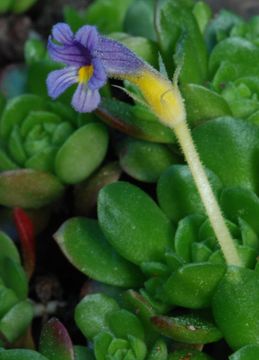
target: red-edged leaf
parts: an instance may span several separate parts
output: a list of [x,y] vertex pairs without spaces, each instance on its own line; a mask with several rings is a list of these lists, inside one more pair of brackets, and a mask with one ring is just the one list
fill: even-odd
[[25,270],[29,278],[31,278],[35,268],[36,255],[35,248],[35,235],[34,226],[31,219],[23,209],[19,208],[14,208],[13,212],[15,223],[19,237],[21,242],[22,250],[24,265]]
[[40,352],[46,357],[50,360],[74,360],[74,356],[73,345],[69,335],[66,329],[62,323],[56,318],[52,318],[43,328],[40,339]]

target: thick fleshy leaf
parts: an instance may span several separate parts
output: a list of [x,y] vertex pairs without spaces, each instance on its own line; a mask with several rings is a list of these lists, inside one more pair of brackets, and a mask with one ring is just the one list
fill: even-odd
[[135,107],[120,101],[112,99],[103,99],[97,111],[96,112],[99,117],[110,126],[126,134],[136,138],[154,142],[165,143],[175,143],[175,137],[172,131],[168,128],[160,123],[152,114],[148,113],[148,118],[144,117],[141,117],[141,115],[134,114]]
[[15,124],[20,124],[28,114],[31,111],[44,110],[46,104],[46,100],[42,97],[30,94],[25,94],[14,98],[8,102],[6,107],[2,115],[0,129],[0,134],[5,138],[7,138]]
[[[179,59],[183,66],[182,71],[185,79],[190,76],[192,80],[189,82],[202,83],[207,77],[207,52],[205,43],[195,18],[190,10],[193,5],[193,1],[166,0],[160,8],[158,7],[156,18],[157,22],[156,28],[159,41],[159,44],[169,75],[173,76],[174,69],[172,66],[172,55],[175,51],[176,45],[181,35],[184,34],[185,43],[183,46]],[[184,56],[185,52],[187,52],[188,56]],[[192,56],[194,53],[198,56]],[[191,68],[193,72],[189,72]],[[190,51],[192,55],[190,56]],[[188,71],[188,76],[186,75]]]
[[237,351],[229,357],[229,360],[254,360],[258,358],[259,356],[259,345],[248,345],[244,347]]
[[258,126],[249,123],[245,121],[229,117],[224,117],[209,121],[194,129],[193,134],[194,139],[203,164],[214,172],[220,179],[224,186],[237,186],[256,191],[259,184],[258,178],[256,175],[259,170],[259,162],[257,154],[259,153],[259,144],[258,140],[259,134],[259,130]]
[[72,264],[89,277],[107,284],[124,287],[134,287],[141,284],[144,279],[138,268],[128,262],[117,254],[112,248],[105,238],[97,222],[97,221],[84,218],[72,218],[65,222],[54,236],[61,249]]
[[35,351],[31,350],[19,349],[12,349],[10,350],[5,350],[0,352],[0,360],[44,360],[48,360],[48,359],[39,353]]
[[105,331],[109,331],[108,320],[109,315],[113,312],[119,310],[119,307],[115,300],[103,294],[95,294],[86,296],[76,307],[75,312],[75,319],[76,323],[79,328],[88,339],[92,339],[101,332]]
[[218,117],[231,115],[232,113],[228,104],[224,98],[218,94],[203,86],[195,84],[186,84],[181,87],[183,98],[184,96],[187,115],[187,119],[191,127],[196,126],[208,120]]
[[[18,299],[15,293],[12,289],[8,289],[8,288],[1,284],[0,285],[0,318],[2,318],[18,301]],[[2,279],[1,282],[2,284]]]
[[1,231],[0,232],[0,256],[2,257],[6,257],[11,259],[15,262],[19,264],[21,262],[19,253],[13,241],[8,235]]
[[164,258],[166,249],[172,247],[174,234],[174,230],[170,222],[151,198],[147,194],[137,187],[125,182],[117,182],[106,186],[100,191],[98,201],[98,216],[101,227],[107,239],[119,254],[134,263],[139,264],[146,261],[158,261]]
[[148,356],[148,360],[167,360],[168,358],[168,352],[166,344],[162,339],[160,339],[156,341],[150,352]]
[[172,304],[189,308],[196,309],[207,307],[209,307],[214,293],[219,283],[225,272],[225,266],[220,264],[213,264],[204,262],[204,263],[187,264],[183,266],[171,275],[164,285],[164,289],[167,300]]
[[237,267],[230,267],[218,285],[213,298],[212,307],[215,321],[222,332],[227,342],[232,349],[236,350],[244,346],[251,344],[259,344],[259,294],[258,290],[259,284],[259,274],[253,270]]
[[68,333],[66,329],[62,323],[58,319],[52,318],[54,319],[49,320],[47,324],[43,328],[41,333],[40,342],[40,352],[50,360],[74,360],[74,356],[73,345]]
[[168,168],[172,164],[177,162],[177,158],[169,149],[169,148],[162,144],[159,144],[128,138],[119,144],[119,154],[120,164],[123,170],[129,175],[138,180],[146,182],[156,182],[159,177],[164,170]]
[[34,226],[32,221],[25,211],[21,208],[15,208],[13,211],[14,218],[17,230],[19,237],[21,243],[25,270],[27,273],[29,278],[31,277],[34,271],[36,259],[35,246],[36,246],[35,241],[35,233]]
[[56,156],[55,165],[56,172],[59,178],[66,183],[76,183],[81,181],[88,177],[101,163],[105,157],[108,145],[108,133],[106,127],[99,123],[91,123],[80,128],[71,135],[59,150]]
[[[187,165],[172,165],[160,176],[157,186],[157,195],[159,204],[162,209],[169,218],[175,221],[178,221],[186,216],[194,213],[204,215],[205,211],[190,171]],[[209,180],[216,196],[221,189],[221,183],[218,177],[210,170],[206,170]]]
[[192,261],[192,246],[198,239],[198,231],[200,227],[204,220],[204,217],[199,215],[191,215],[179,221],[175,236],[175,251],[178,256],[188,263]]
[[226,217],[231,220],[237,223],[240,216],[252,227],[257,234],[259,233],[259,225],[258,221],[259,213],[259,198],[255,193],[250,190],[239,187],[230,187],[223,190],[221,195],[220,202],[223,211]]
[[205,344],[218,341],[222,338],[222,334],[212,322],[202,318],[200,316],[193,314],[188,315],[183,315],[168,317],[170,316],[158,316],[152,317],[151,321],[159,333],[166,336],[171,338],[175,341],[190,344]]
[[3,280],[6,287],[13,290],[19,300],[24,300],[27,298],[28,294],[28,279],[26,274],[22,266],[18,263],[14,261],[10,258],[1,258],[0,256],[0,276],[2,280]]
[[[144,330],[142,325],[140,321],[137,316],[126,310],[122,309],[121,310],[115,311],[109,316],[108,315],[109,321],[109,327],[112,332],[115,336],[115,337],[120,338],[127,340],[129,336],[133,336],[142,340],[144,340]],[[126,326],[124,325],[127,324]]]
[[26,300],[18,303],[11,309],[10,309],[0,321],[0,331],[6,339],[10,342],[17,340],[20,336],[24,334],[25,331],[30,324],[32,320],[34,311],[31,302]]
[[[156,36],[153,22],[154,14],[154,5],[152,1],[140,0],[135,0],[129,7],[124,20],[124,26],[125,32],[135,36],[142,36],[149,39],[156,40]],[[145,21],[142,20],[145,19]]]
[[0,204],[6,206],[11,207],[34,208],[39,208],[55,200],[62,195],[64,188],[63,186],[56,177],[48,173],[26,169],[22,170],[16,170],[0,173]]

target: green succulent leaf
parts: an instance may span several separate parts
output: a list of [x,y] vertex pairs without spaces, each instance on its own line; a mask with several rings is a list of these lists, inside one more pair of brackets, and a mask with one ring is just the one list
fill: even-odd
[[154,115],[150,111],[146,111],[143,117],[143,110],[140,115],[138,111],[135,115],[135,112],[138,108],[118,100],[112,99],[103,99],[101,105],[98,107],[97,114],[100,118],[110,126],[126,134],[136,138],[145,140],[153,142],[164,143],[175,143],[175,137],[172,131],[168,128],[160,123]]
[[206,262],[202,263],[197,263],[184,265],[171,275],[164,285],[164,290],[166,298],[170,303],[176,305],[194,309],[209,307],[211,303],[212,297],[219,283],[225,272],[225,266],[220,264],[214,264]]
[[1,318],[0,323],[0,332],[10,343],[18,339],[22,335],[23,335],[25,331],[30,324],[32,320],[33,316],[33,308],[31,302],[28,300],[26,300],[18,303],[14,306]]
[[[156,40],[156,36],[154,28],[153,20],[154,16],[154,5],[153,1],[147,0],[135,0],[129,7],[124,20],[124,28],[125,32],[135,36],[141,36],[152,40]],[[144,17],[145,21],[142,21]]]
[[0,284],[0,318],[2,318],[14,305],[18,303],[18,299],[14,291],[11,289],[6,288],[4,285]]
[[115,337],[125,339],[127,340],[129,336],[133,336],[139,339],[144,340],[144,330],[142,325],[140,321],[137,316],[127,310],[121,309],[122,310],[114,311],[109,317],[109,329],[111,330]]
[[156,204],[147,194],[137,187],[125,182],[118,182],[106,186],[100,191],[98,201],[98,217],[100,225],[107,239],[118,253],[130,261],[138,265],[143,262],[154,261],[159,261],[164,258],[164,253],[166,248],[172,246],[173,242],[174,232],[172,225]]
[[258,189],[258,177],[255,175],[259,168],[258,154],[259,148],[258,138],[259,136],[259,131],[258,127],[245,121],[228,117],[224,117],[211,120],[194,129],[193,136],[195,142],[202,161],[204,165],[213,171],[220,179],[224,186],[238,186],[255,191]]
[[176,254],[186,262],[191,262],[192,258],[192,246],[198,239],[198,231],[200,227],[204,220],[203,216],[197,215],[191,215],[186,217],[179,221],[176,231],[175,238],[175,250]]
[[259,294],[257,290],[259,285],[259,278],[258,273],[250,269],[235,267],[230,267],[218,285],[214,294],[212,304],[212,309],[216,323],[223,334],[227,342],[232,349],[236,350],[244,346],[251,344],[259,344],[259,319],[258,314]]
[[74,353],[75,357],[74,360],[95,360],[95,358],[93,352],[88,348],[84,346],[80,346],[76,345],[78,346],[74,346]]
[[177,162],[177,158],[165,145],[138,140],[131,138],[126,138],[119,146],[119,154],[120,164],[123,170],[128,174],[134,178],[141,181],[148,182],[156,182],[162,172],[166,169],[172,164]]
[[259,215],[259,199],[255,193],[250,190],[239,187],[230,187],[223,190],[221,195],[220,202],[223,211],[226,217],[231,220],[238,223],[239,216],[248,223],[258,235],[259,231],[259,225],[257,220]]
[[4,257],[3,258],[1,253],[0,258],[0,275],[6,287],[13,290],[19,300],[24,300],[27,298],[29,289],[28,288],[28,279],[26,274],[22,266],[18,263],[14,261],[10,258]]
[[[207,79],[207,52],[204,40],[202,36],[197,22],[190,9],[193,5],[193,1],[188,1],[166,0],[157,12],[157,27],[156,25],[159,46],[168,72],[170,76],[173,76],[172,60],[177,44],[180,47],[178,57],[181,58],[177,61],[183,62],[183,67],[179,78],[189,82],[201,83]],[[190,56],[190,53],[195,54],[198,56]],[[179,38],[182,43],[178,43]],[[193,72],[189,72],[191,68]]]
[[114,312],[119,310],[119,307],[115,300],[103,294],[91,294],[93,295],[88,295],[76,306],[75,313],[75,320],[77,325],[84,335],[89,339],[93,339],[97,335],[102,332],[109,331],[109,316]]
[[189,315],[173,316],[156,316],[151,319],[153,324],[156,328],[161,334],[171,338],[175,341],[190,344],[204,344],[218,341],[222,338],[222,334],[213,323],[194,314]]
[[16,359],[23,360],[49,360],[44,356],[42,355],[37,352],[32,350],[16,349],[12,349],[10,350],[5,350],[0,352],[0,360],[18,360]]
[[187,113],[187,119],[191,127],[196,126],[208,120],[218,117],[232,115],[231,110],[226,100],[221,96],[217,93],[203,86],[195,84],[186,84],[183,86],[181,86],[182,94],[185,100],[185,104]]
[[237,351],[229,357],[229,360],[252,360],[256,359],[259,355],[259,345],[248,345],[241,348],[241,349]]
[[21,261],[19,253],[13,241],[8,235],[1,231],[0,232],[0,256],[2,257],[6,257],[11,259],[15,262],[19,264],[21,263]]
[[56,155],[55,166],[56,173],[63,182],[71,184],[79,182],[83,180],[93,173],[93,172],[101,163],[105,157],[108,145],[108,132],[104,125],[97,123],[90,123],[90,124],[83,126],[73,133],[61,147]]
[[134,287],[141,284],[143,280],[143,276],[138,268],[128,262],[117,254],[113,249],[104,236],[99,226],[97,221],[84,218],[73,218],[66,221],[57,232],[54,236],[60,247],[63,252],[72,264],[85,274],[94,279],[112,285],[124,287]]
[[57,319],[53,318],[53,319],[49,320],[47,324],[43,327],[40,339],[40,352],[50,360],[74,360],[74,354],[72,342],[67,331],[63,325]]
[[150,352],[148,355],[147,360],[167,360],[168,358],[168,352],[167,347],[163,339],[158,339],[155,343]]
[[0,173],[0,204],[9,207],[38,208],[48,204],[62,195],[64,188],[63,186],[56,177],[48,173],[26,169],[21,170],[16,170]]

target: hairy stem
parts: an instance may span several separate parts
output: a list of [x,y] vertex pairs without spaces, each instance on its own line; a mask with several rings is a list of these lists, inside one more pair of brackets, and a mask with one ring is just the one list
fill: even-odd
[[192,139],[190,131],[185,121],[180,121],[175,126],[171,126],[173,129],[177,137],[188,164],[203,203],[210,221],[227,263],[230,265],[234,265],[241,266],[241,262],[231,235],[226,225],[220,209],[209,182]]

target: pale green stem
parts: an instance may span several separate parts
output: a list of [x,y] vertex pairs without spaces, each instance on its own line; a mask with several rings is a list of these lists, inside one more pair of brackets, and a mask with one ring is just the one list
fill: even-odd
[[242,265],[233,240],[229,231],[226,225],[220,209],[209,182],[192,139],[190,131],[185,120],[177,123],[172,127],[177,137],[195,182],[204,206],[210,221],[227,263],[230,265],[235,265],[240,266]]

